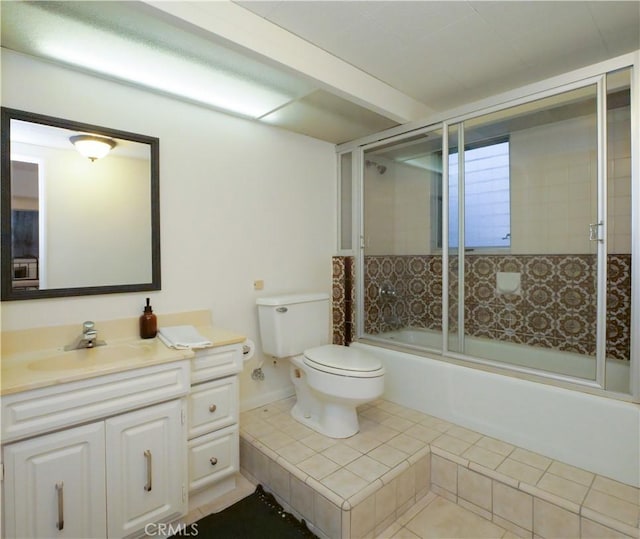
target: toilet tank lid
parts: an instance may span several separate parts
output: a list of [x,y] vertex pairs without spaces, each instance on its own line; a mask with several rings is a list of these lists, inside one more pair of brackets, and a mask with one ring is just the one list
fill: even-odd
[[277,306],[325,300],[329,300],[329,295],[325,293],[298,293],[296,294],[286,294],[277,296],[263,297],[257,298],[256,303],[258,305],[273,306]]

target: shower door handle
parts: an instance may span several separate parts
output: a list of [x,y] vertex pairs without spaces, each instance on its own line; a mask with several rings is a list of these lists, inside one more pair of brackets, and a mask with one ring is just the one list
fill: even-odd
[[598,223],[593,223],[589,224],[589,237],[590,241],[600,241],[600,242],[604,241],[603,238],[600,238],[600,227],[604,226],[603,225],[603,221],[599,221]]

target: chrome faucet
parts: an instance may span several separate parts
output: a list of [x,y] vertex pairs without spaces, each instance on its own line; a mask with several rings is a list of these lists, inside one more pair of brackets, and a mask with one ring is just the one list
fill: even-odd
[[67,351],[90,348],[105,345],[107,342],[97,339],[98,332],[95,328],[95,323],[91,321],[85,321],[83,324],[83,332],[73,343],[64,347],[64,350]]

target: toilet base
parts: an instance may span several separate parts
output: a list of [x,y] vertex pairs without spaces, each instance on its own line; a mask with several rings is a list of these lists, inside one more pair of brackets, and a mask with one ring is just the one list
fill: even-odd
[[304,411],[298,401],[291,410],[292,417],[304,425],[328,437],[342,439],[355,435],[359,430],[357,413],[354,407],[342,405],[337,403],[325,403],[317,408],[317,413],[313,413],[308,411]]

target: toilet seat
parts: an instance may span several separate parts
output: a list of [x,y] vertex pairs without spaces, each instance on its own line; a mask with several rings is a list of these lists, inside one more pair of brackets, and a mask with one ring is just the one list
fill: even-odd
[[304,363],[311,368],[315,369],[322,372],[343,376],[359,378],[370,378],[382,376],[386,373],[380,361],[376,358],[359,349],[336,345],[326,345],[310,349],[304,352]]

